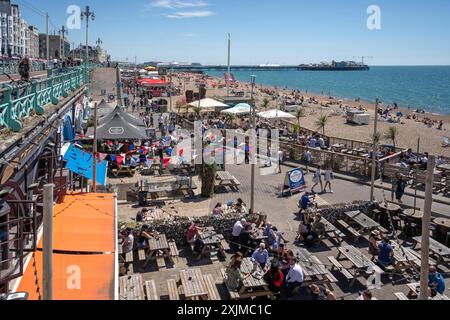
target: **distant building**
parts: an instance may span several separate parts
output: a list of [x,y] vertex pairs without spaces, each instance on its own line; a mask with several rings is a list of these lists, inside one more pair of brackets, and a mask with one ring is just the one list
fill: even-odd
[[[71,47],[70,43],[67,38],[63,37],[59,35],[49,35],[49,49],[50,59],[58,59],[62,58],[64,53],[64,57],[69,57],[71,53]],[[43,59],[47,58],[47,34],[39,34],[39,57]]]
[[[89,62],[92,63],[104,63],[108,61],[109,59],[109,55],[108,55],[106,50],[100,47],[99,43],[97,41],[97,45],[96,47],[90,46],[88,46],[89,58]],[[71,51],[70,55],[76,59],[84,60],[85,59],[86,51],[86,45],[80,44],[79,47]]]
[[28,56],[35,59],[40,58],[39,49],[39,32],[37,28],[33,26],[29,26],[29,45]]
[[25,20],[21,18],[20,10],[18,4],[11,4],[11,0],[0,0],[0,44],[2,56],[17,57],[24,56],[28,56],[32,58],[37,58],[36,50],[35,48],[37,44],[36,37],[37,29],[34,27],[30,28]]

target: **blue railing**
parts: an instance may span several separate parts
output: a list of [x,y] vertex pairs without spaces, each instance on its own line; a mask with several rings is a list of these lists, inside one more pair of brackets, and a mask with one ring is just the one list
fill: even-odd
[[85,71],[84,67],[77,67],[75,68],[68,68],[66,72],[50,76],[44,79],[38,80],[32,80],[30,84],[15,86],[8,84],[4,84],[0,92],[2,96],[0,102],[0,128],[5,127],[17,133],[22,127],[21,121],[33,114],[42,115],[45,111],[45,107],[50,104],[56,105],[64,98],[68,97],[70,93],[80,88],[85,82]]
[[[0,74],[5,74],[5,73],[10,75],[14,74],[18,74],[18,68],[19,62],[17,61],[0,61]],[[46,63],[42,62],[32,61],[30,72],[45,71],[46,69]]]

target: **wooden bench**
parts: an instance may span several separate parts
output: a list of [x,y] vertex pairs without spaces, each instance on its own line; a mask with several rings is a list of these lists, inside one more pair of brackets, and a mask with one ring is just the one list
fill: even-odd
[[353,237],[354,238],[354,242],[357,242],[361,236],[361,234],[353,228],[346,223],[346,222],[342,220],[338,220],[337,223],[338,224],[345,230],[349,232]]
[[177,301],[181,299],[180,298],[178,289],[177,284],[175,279],[169,279],[167,280],[167,284],[169,295],[169,299],[173,301]]
[[172,241],[168,243],[169,245],[170,253],[173,263],[174,263],[178,262],[179,254],[179,252],[175,242],[173,241]]
[[383,227],[382,226],[378,226],[380,227],[377,227],[377,229],[381,234],[386,236],[387,235],[389,234],[389,231]]
[[333,276],[335,275],[331,274],[332,273],[328,271],[326,275],[325,275],[327,279],[328,279],[330,283],[338,283],[338,279]]
[[156,258],[157,264],[159,269],[163,269],[166,268],[165,258],[161,256],[160,256]]
[[154,280],[150,280],[145,282],[145,286],[147,298],[147,300],[155,301],[160,300],[160,298],[157,293],[156,289],[156,285]]
[[239,300],[240,298],[240,296],[238,292],[230,291],[226,285],[225,281],[226,277],[226,269],[222,267],[221,272],[224,280],[224,284],[230,296],[230,299],[233,300]]
[[349,271],[345,269],[342,265],[335,257],[331,256],[328,257],[328,259],[333,265],[332,269],[337,268],[344,276],[349,281],[354,279],[354,277]]
[[410,300],[404,293],[400,292],[397,292],[393,294],[396,296],[397,300]]
[[131,275],[129,276],[124,276],[119,278],[119,288],[120,300],[128,300],[132,301],[137,300],[145,300],[145,296],[144,292],[142,276],[140,275]]
[[139,251],[138,249],[139,261],[146,261],[146,254],[144,249],[140,249]]
[[221,241],[221,245],[223,249],[224,250],[229,251],[230,249],[229,244],[225,241],[227,240],[223,240]]
[[126,263],[133,263],[133,251],[130,251],[126,253],[126,255],[125,259]]
[[221,300],[221,298],[214,280],[212,275],[208,274],[209,275],[203,275],[204,282],[207,288],[209,299],[209,300],[213,300],[217,301]]

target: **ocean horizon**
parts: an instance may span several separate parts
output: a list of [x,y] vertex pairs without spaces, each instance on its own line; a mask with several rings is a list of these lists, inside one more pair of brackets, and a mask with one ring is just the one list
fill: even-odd
[[[342,99],[354,99],[359,98],[363,101],[374,102],[378,98],[385,104],[391,104],[395,102],[402,108],[423,109],[428,112],[446,115],[450,115],[450,66],[430,66],[371,66],[369,71],[244,71],[232,71],[237,81],[250,82],[250,75],[256,75],[256,84],[306,91],[310,93],[336,97]],[[207,71],[207,75],[223,78],[223,71]]]

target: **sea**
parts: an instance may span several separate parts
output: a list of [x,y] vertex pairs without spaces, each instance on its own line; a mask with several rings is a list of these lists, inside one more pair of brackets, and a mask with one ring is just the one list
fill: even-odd
[[[354,99],[359,98],[363,101],[373,102],[378,98],[384,104],[391,104],[395,102],[402,108],[409,108],[413,110],[422,109],[428,112],[441,114],[450,115],[450,66],[372,66],[369,71],[232,71],[237,81],[250,82],[251,75],[256,75],[256,83],[264,85],[293,89],[344,99]],[[207,71],[208,75],[224,78],[224,73],[219,71]]]

